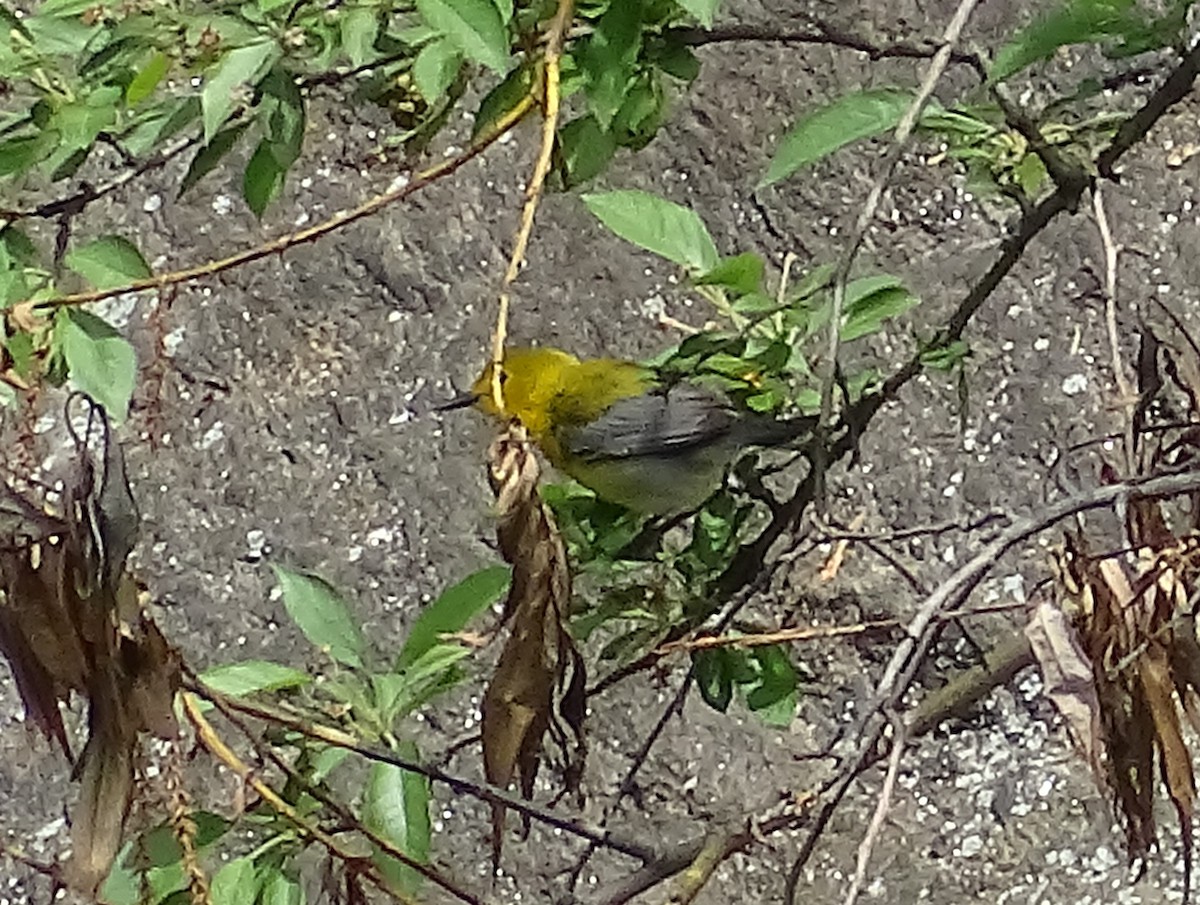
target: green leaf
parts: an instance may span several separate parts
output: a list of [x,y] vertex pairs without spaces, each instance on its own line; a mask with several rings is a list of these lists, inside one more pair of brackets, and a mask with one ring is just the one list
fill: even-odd
[[346,748],[330,746],[320,751],[313,759],[310,774],[312,781],[318,783],[322,782],[342,763],[347,759],[351,752]]
[[751,656],[758,669],[758,675],[752,687],[746,693],[747,706],[769,724],[779,726],[789,726],[795,714],[797,676],[784,648],[777,646],[755,648]]
[[696,285],[717,285],[727,287],[740,296],[759,292],[762,285],[766,263],[760,256],[753,253],[744,253],[733,257],[725,258],[715,267],[695,280]]
[[275,42],[265,41],[232,50],[222,59],[215,72],[207,77],[201,93],[202,113],[205,141],[209,143],[243,100],[249,99],[241,96],[247,87],[253,88],[269,70],[281,53]]
[[662,87],[660,78],[656,72],[650,71],[638,74],[628,87],[624,102],[613,121],[612,127],[620,146],[640,151],[654,138],[665,117],[666,94]]
[[[157,905],[178,891],[186,889],[189,884],[181,863],[182,852],[171,826],[161,825],[142,833],[139,846],[132,840],[123,847],[99,894],[99,902],[103,905]],[[217,815],[204,811],[195,811],[191,814],[197,826],[196,845],[201,849],[210,846],[228,831],[229,823]],[[143,861],[149,862],[149,870],[142,868]]]
[[304,686],[312,680],[308,674],[287,666],[268,661],[250,660],[215,667],[200,674],[201,682],[215,691],[234,697],[242,697],[265,691],[275,691]]
[[82,276],[97,289],[106,289],[120,286],[151,277],[152,272],[135,245],[120,236],[105,236],[67,253],[65,260],[66,266]]
[[803,167],[819,160],[853,141],[877,135],[894,128],[914,98],[911,92],[895,89],[872,89],[845,96],[802,117],[784,137],[758,187],[768,186],[788,177]]
[[413,63],[412,74],[416,87],[426,101],[432,103],[440,99],[454,81],[462,65],[462,57],[455,43],[449,39],[443,38],[428,43],[421,49]]
[[46,156],[57,144],[59,136],[52,131],[31,136],[14,138],[0,143],[0,177],[14,175],[26,171],[44,160]]
[[424,608],[413,625],[394,665],[395,672],[406,669],[437,644],[442,634],[460,631],[476,615],[494,604],[508,588],[512,571],[506,566],[492,566],[478,571],[445,590],[437,599]]
[[1121,34],[1138,25],[1142,15],[1135,10],[1133,0],[1069,0],[1018,32],[1014,38],[997,52],[988,75],[989,83],[999,83],[1036,62],[1050,58],[1058,48],[1071,44],[1094,43],[1103,38]]
[[191,188],[202,178],[214,169],[225,155],[231,150],[248,127],[249,123],[242,123],[221,131],[195,154],[180,184],[179,197]]
[[269,868],[261,872],[260,876],[261,888],[260,897],[258,901],[259,905],[304,905],[306,898],[303,887],[295,880],[288,877],[281,870],[274,868]]
[[969,344],[962,340],[957,340],[946,345],[926,349],[921,352],[919,360],[922,366],[944,371],[949,371],[966,359],[970,354]]
[[724,647],[695,651],[693,658],[694,669],[697,686],[703,699],[714,709],[722,713],[726,711],[732,699],[733,687],[733,673],[730,658],[731,652]]
[[59,309],[55,319],[55,340],[65,359],[72,382],[104,407],[111,418],[119,423],[126,417],[136,378],[136,356],[132,346],[108,323],[91,313],[78,308]]
[[698,77],[700,70],[700,62],[692,48],[676,40],[667,43],[655,49],[650,61],[663,72],[675,78],[688,83],[693,81]]
[[151,95],[168,70],[169,60],[166,54],[160,51],[152,56],[125,89],[125,100],[127,105],[131,107],[136,106]]
[[416,0],[416,6],[423,19],[453,42],[464,55],[502,75],[509,67],[509,38],[500,11],[491,0]]
[[588,209],[612,231],[622,238],[678,264],[694,274],[709,272],[720,262],[714,242],[700,218],[690,209],[642,191],[627,190],[584,195],[583,200]]
[[359,627],[342,598],[329,584],[320,578],[273,565],[287,612],[309,641],[320,649],[326,649],[334,660],[345,665],[362,668],[362,659],[363,641]]
[[520,104],[533,89],[535,75],[533,68],[525,64],[510,72],[507,77],[484,97],[476,113],[472,129],[472,139],[477,139],[494,127],[496,123]]
[[608,130],[614,117],[623,104],[641,46],[642,0],[614,0],[596,24],[594,31],[579,53],[580,66],[586,78],[585,89],[591,111],[602,128]]
[[565,171],[564,182],[566,188],[572,188],[590,180],[602,172],[614,156],[617,146],[615,137],[612,133],[601,128],[594,116],[588,115],[574,120],[560,129],[558,139],[559,154]]
[[260,218],[268,205],[277,197],[282,189],[286,169],[280,166],[271,152],[271,142],[267,139],[263,139],[248,162],[243,177],[242,194],[247,203],[256,216]]
[[340,16],[340,32],[342,46],[354,67],[360,67],[373,60],[378,56],[374,46],[379,33],[379,21],[377,7],[352,7]]
[[678,5],[700,22],[703,27],[708,28],[712,26],[719,4],[721,0],[675,0]]
[[113,126],[116,121],[115,104],[120,95],[120,89],[112,87],[98,90],[84,100],[66,104],[59,107],[51,121],[60,136],[60,150],[69,152],[89,148],[99,133]]
[[848,342],[867,334],[878,331],[886,319],[900,315],[919,304],[919,300],[896,278],[889,275],[882,275],[853,281],[846,287],[845,317],[841,332],[841,339]]
[[223,866],[212,879],[210,891],[211,905],[247,905],[254,902],[259,890],[258,875],[253,862],[249,857],[243,857],[230,862]]
[[[429,814],[429,781],[424,777],[390,764],[376,763],[372,765],[364,794],[363,811],[364,825],[418,862],[427,862],[432,829]],[[402,890],[414,893],[422,878],[414,870],[376,847],[373,860],[383,875]],[[400,755],[416,760],[417,751],[410,742],[400,745]]]

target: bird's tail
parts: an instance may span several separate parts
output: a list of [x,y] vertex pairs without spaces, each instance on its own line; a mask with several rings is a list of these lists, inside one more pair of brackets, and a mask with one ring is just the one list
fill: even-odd
[[808,437],[819,422],[817,416],[800,416],[783,419],[766,416],[746,418],[739,420],[736,431],[738,443],[742,446],[786,446]]

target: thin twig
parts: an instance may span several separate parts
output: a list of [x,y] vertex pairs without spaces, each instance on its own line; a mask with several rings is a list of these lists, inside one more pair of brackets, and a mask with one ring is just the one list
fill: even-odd
[[284,235],[226,258],[136,281],[118,287],[70,294],[33,302],[38,309],[89,303],[130,293],[182,284],[209,277],[285,251],[293,247],[313,241],[373,214],[393,203],[404,198],[453,173],[478,156],[516,125],[534,106],[533,98],[526,97],[496,122],[492,128],[461,153],[445,160],[419,174],[407,184],[373,198],[351,210],[342,212],[309,228]]
[[[418,905],[417,900],[391,885],[369,861],[365,861],[360,854],[343,848],[340,842],[298,811],[255,774],[254,770],[239,757],[221,738],[197,706],[197,700],[192,694],[183,694],[182,699],[183,710],[196,733],[200,743],[250,787],[279,814],[295,826],[301,833],[314,839],[341,861],[355,863],[357,872],[368,879],[382,891],[405,905]],[[467,900],[477,905],[483,905],[473,897]]]
[[881,833],[891,802],[905,745],[904,724],[898,719],[893,719],[892,724],[895,735],[892,741],[887,768],[873,815],[858,849],[856,868],[844,901],[843,905],[854,905],[865,882],[872,852]]
[[884,724],[874,718],[884,709],[896,706],[920,664],[931,640],[938,616],[950,607],[959,605],[1009,549],[1064,519],[1086,511],[1110,507],[1122,498],[1145,499],[1167,497],[1200,490],[1200,470],[1149,478],[1137,478],[1074,495],[1046,507],[1038,514],[1013,523],[925,599],[905,627],[905,631],[876,686],[870,701],[847,736],[858,740],[852,753],[842,758],[839,769],[821,790],[827,797],[789,872],[785,902],[795,903],[799,877],[828,821],[861,771],[871,762],[871,755],[880,741]]
[[558,0],[557,10],[548,30],[542,65],[543,120],[541,144],[527,191],[527,197],[509,261],[503,278],[492,345],[492,394],[497,410],[503,412],[501,365],[507,336],[510,301],[509,289],[518,277],[524,261],[536,214],[551,165],[560,110],[560,63],[565,36],[573,16],[574,0]]
[[[648,760],[651,750],[664,731],[672,716],[680,712],[694,682],[695,670],[693,665],[688,671],[679,688],[668,704],[634,756],[617,790],[614,800],[607,806],[599,824],[604,828],[620,806],[623,799],[631,793],[637,774]],[[574,889],[585,867],[598,847],[596,843],[590,841],[578,858],[570,873],[568,888]]]
[[[837,372],[841,338],[841,325],[847,282],[857,254],[875,218],[884,193],[900,160],[908,140],[935,88],[950,61],[952,51],[978,0],[960,0],[959,6],[945,30],[940,47],[933,57],[915,97],[897,124],[889,150],[880,167],[844,252],[835,275],[828,343],[821,381],[821,404],[816,434],[819,439],[824,439],[832,414],[833,390]],[[818,455],[812,465],[817,477],[816,489],[818,502],[823,505],[825,460],[823,455]],[[823,441],[818,448],[825,449]]]
[[1092,191],[1093,211],[1103,248],[1105,264],[1104,270],[1105,316],[1114,379],[1118,390],[1120,405],[1125,414],[1123,427],[1124,441],[1125,471],[1127,475],[1138,472],[1134,431],[1134,414],[1138,397],[1128,379],[1121,355],[1116,313],[1117,303],[1118,247],[1114,241],[1104,205],[1103,186],[1097,182]]
[[387,750],[377,749],[361,743],[357,738],[343,731],[315,724],[264,705],[231,698],[199,684],[191,683],[189,688],[208,700],[217,701],[232,710],[288,728],[300,734],[358,754],[371,761],[393,765],[448,786],[455,791],[492,804],[497,804],[567,833],[643,861],[653,860],[657,854],[650,846],[611,832],[598,830],[567,819],[558,812],[536,806],[503,790],[471,781]]
[[[1026,248],[1060,213],[1075,210],[1088,182],[1060,185],[1042,201],[1021,215],[990,268],[967,292],[930,346],[936,348],[961,339],[968,324],[1023,255]],[[1094,165],[1103,174],[1111,174],[1116,164],[1172,107],[1188,95],[1200,68],[1200,45],[1196,45],[1131,118],[1124,123],[1106,148],[1095,158]],[[815,497],[816,483],[809,474],[766,526],[753,540],[743,544],[709,591],[717,596],[728,596],[755,579],[771,546],[781,535],[798,523]],[[878,391],[862,397],[843,414],[842,422],[847,428],[825,455],[827,465],[850,454],[855,446],[855,440],[885,404],[896,399],[903,388],[923,370],[921,353],[917,353],[885,380]]]

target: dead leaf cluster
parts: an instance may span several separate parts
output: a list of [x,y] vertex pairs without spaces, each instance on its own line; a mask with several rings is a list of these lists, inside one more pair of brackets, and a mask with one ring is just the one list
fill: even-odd
[[[583,733],[586,675],[583,659],[568,628],[571,582],[566,551],[552,512],[538,494],[540,467],[523,429],[513,424],[493,442],[488,453],[490,479],[497,501],[499,551],[514,569],[510,588],[501,622],[511,628],[484,698],[482,709],[482,729],[485,772],[490,783],[505,788],[516,777],[524,797],[530,800],[542,756],[544,737],[548,732],[563,760],[564,793],[578,793],[587,749]],[[492,867],[498,866],[505,820],[504,806],[492,804]]]
[[[1180,501],[1134,498],[1118,506],[1126,543],[1113,553],[1111,540],[1082,525],[1068,533],[1055,558],[1057,598],[1036,606],[1026,632],[1046,682],[1047,690],[1124,826],[1130,860],[1143,862],[1158,838],[1153,804],[1160,784],[1176,810],[1184,860],[1184,899],[1188,900],[1194,844],[1192,826],[1197,797],[1192,752],[1200,726],[1200,641],[1197,637],[1195,614],[1200,595],[1200,499]],[[1200,445],[1200,351],[1174,316],[1169,326],[1144,329],[1139,353],[1137,398],[1125,400],[1127,420],[1121,460],[1106,456],[1099,469],[1101,482],[1118,483],[1121,471],[1137,476],[1159,475],[1191,464]]]
[[[64,875],[65,883],[86,893],[92,893],[107,874],[121,844],[125,819],[133,797],[135,761],[142,732],[171,738],[177,731],[171,704],[180,679],[177,657],[144,608],[137,583],[126,569],[126,560],[137,538],[138,519],[119,445],[112,439],[103,410],[84,397],[87,408],[87,429],[75,438],[76,454],[60,506],[48,509],[43,488],[31,482],[0,484],[0,652],[7,658],[30,721],[72,761],[81,796],[71,814],[72,855]],[[87,742],[77,758],[73,755],[61,708],[76,693],[88,701]]]

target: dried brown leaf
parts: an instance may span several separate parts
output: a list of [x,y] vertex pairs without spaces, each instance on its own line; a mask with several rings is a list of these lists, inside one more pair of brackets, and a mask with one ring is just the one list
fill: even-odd
[[1101,758],[1103,740],[1101,732],[1100,703],[1093,677],[1093,666],[1079,642],[1075,629],[1070,625],[1060,606],[1047,599],[1034,609],[1024,630],[1040,668],[1048,695],[1064,718],[1069,732],[1102,788],[1104,771]]
[[[567,626],[572,582],[565,549],[553,515],[538,495],[539,465],[523,430],[511,425],[489,449],[490,477],[497,500],[498,536],[501,553],[513,566],[512,582],[504,610],[504,622],[510,625],[509,635],[482,704],[482,726],[485,772],[489,782],[505,788],[516,777],[524,797],[530,798],[542,755],[544,737],[548,731],[564,756],[566,792],[577,791],[586,749],[581,728],[585,710],[583,661]],[[498,868],[505,820],[504,806],[492,805],[492,868]]]
[[[0,650],[11,662],[20,692],[35,725],[68,750],[59,706],[74,690],[88,699],[88,741],[74,768],[81,785],[80,799],[71,812],[72,855],[64,874],[74,888],[91,895],[107,874],[121,843],[125,818],[132,800],[134,761],[140,734],[147,732],[169,737],[177,732],[171,704],[180,679],[178,658],[145,611],[135,583],[124,566],[137,535],[137,511],[125,479],[123,457],[103,422],[98,456],[90,449],[90,431],[77,443],[77,454],[60,515],[48,514],[31,499],[5,487],[0,535]],[[104,417],[94,406],[88,418]]]

